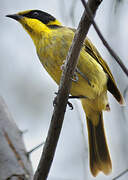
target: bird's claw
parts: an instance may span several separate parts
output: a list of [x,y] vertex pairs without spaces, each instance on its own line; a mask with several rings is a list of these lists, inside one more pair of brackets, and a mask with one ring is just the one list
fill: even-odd
[[[76,96],[69,96],[68,99],[77,99],[88,98],[85,96],[80,95]],[[68,105],[71,109],[72,111],[74,109],[72,103],[71,103],[68,101],[67,103]],[[55,96],[53,103],[53,107],[54,106],[57,104],[57,100]],[[55,92],[56,95],[59,93]]]
[[72,79],[72,81],[77,82],[79,79],[76,73],[76,71],[73,76],[74,77],[70,79]]
[[77,74],[77,73],[81,75],[88,83],[91,87],[91,83],[87,76],[83,73],[76,67],[72,80],[72,81],[77,82],[78,82],[79,78]]
[[74,109],[72,103],[71,103],[68,101],[67,103],[70,108],[70,110],[73,110]]
[[[53,101],[53,105],[54,107],[57,103],[57,97],[55,97]],[[69,100],[67,103],[68,105],[71,109],[72,110],[73,110],[73,106],[71,102],[70,104]],[[55,92],[56,95],[59,95],[57,94],[59,93]],[[70,96],[69,97],[70,99]]]

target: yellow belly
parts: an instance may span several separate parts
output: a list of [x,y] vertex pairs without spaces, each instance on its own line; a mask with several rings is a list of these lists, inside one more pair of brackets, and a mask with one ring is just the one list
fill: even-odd
[[[71,32],[66,32],[61,30],[61,33],[57,32],[57,34],[53,33],[55,34],[46,38],[48,39],[41,38],[43,39],[38,43],[37,53],[42,64],[46,70],[56,82],[58,84],[59,84],[61,75],[62,73],[61,67],[63,63],[66,58],[67,53],[72,41],[73,37],[73,33]],[[80,71],[81,72],[88,78],[91,85],[89,85],[86,79],[82,77],[79,73],[77,73],[78,79],[77,83],[73,81],[72,84],[71,90],[71,94],[75,96],[80,95],[88,97],[90,99],[94,99],[101,94],[104,90],[105,89],[106,90],[107,77],[105,73],[102,68],[97,61],[90,56],[83,48],[80,53],[78,65],[77,66]],[[62,35],[63,32],[63,37]]]

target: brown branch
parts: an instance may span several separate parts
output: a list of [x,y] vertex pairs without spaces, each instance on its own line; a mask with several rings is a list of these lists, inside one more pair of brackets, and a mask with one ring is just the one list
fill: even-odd
[[111,55],[116,61],[120,66],[126,75],[128,76],[128,70],[126,66],[125,66],[123,62],[120,58],[115,52],[109,45],[108,43],[103,36],[98,27],[93,18],[93,14],[87,5],[88,4],[84,1],[86,0],[81,0],[84,7],[92,23],[92,24],[94,27],[96,31],[104,45],[107,49]]
[[[69,95],[71,86],[71,79],[73,76],[78,59],[81,48],[85,38],[91,25],[91,22],[85,10],[84,12],[76,32],[71,46],[66,59],[65,66],[61,79],[58,94],[56,98],[56,103],[54,109],[48,134],[43,150],[43,151],[37,170],[34,177],[34,180],[46,180],[52,163],[56,148],[59,137],[61,130],[68,100]],[[88,0],[88,3],[87,3],[91,10],[94,18],[97,9],[101,2],[101,0]]]

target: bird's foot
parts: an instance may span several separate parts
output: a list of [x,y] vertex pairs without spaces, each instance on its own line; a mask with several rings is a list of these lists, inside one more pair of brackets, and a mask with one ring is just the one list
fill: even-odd
[[[68,99],[77,99],[88,98],[85,96],[80,95],[76,96],[69,96]],[[68,101],[67,103],[68,105],[71,109],[72,111],[74,109],[72,103],[71,103]],[[53,107],[54,106],[57,104],[57,100],[55,96],[53,103]],[[56,95],[59,93],[55,92]]]
[[76,67],[76,72],[80,74],[88,83],[91,87],[92,86],[90,81],[87,76],[83,73],[77,68]]
[[[53,101],[53,105],[54,107],[57,103],[57,97],[55,97]],[[68,105],[71,109],[72,110],[73,110],[73,106],[71,102],[70,104],[69,100],[67,103]],[[56,95],[59,95],[57,94],[59,93],[55,92]],[[70,97],[70,96],[69,95],[69,97]]]
[[74,82],[78,82],[79,79],[76,73],[76,71],[75,71],[73,76],[74,77],[70,79]]

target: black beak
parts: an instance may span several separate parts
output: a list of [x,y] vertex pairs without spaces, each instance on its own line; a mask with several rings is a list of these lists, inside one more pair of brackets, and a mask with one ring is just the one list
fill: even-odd
[[7,15],[5,16],[13,19],[18,21],[24,16],[17,14],[13,14],[11,15]]

